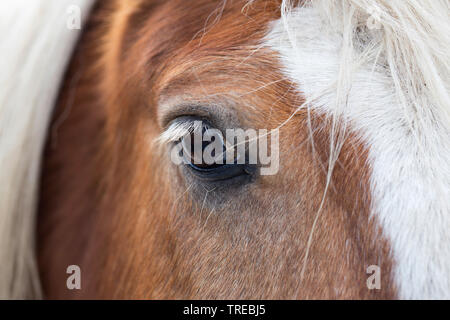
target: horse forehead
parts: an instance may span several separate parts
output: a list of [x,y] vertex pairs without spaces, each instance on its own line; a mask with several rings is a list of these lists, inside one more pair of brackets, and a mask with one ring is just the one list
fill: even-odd
[[[270,106],[285,110],[292,108],[292,102],[300,100],[302,96],[289,92],[291,83],[283,79],[280,66],[274,52],[263,45],[263,39],[270,29],[270,24],[280,17],[279,0],[250,3],[246,0],[219,3],[201,0],[191,2],[174,0],[165,2],[155,2],[148,6],[136,6],[128,10],[128,21],[121,26],[127,26],[122,35],[121,43],[114,44],[114,48],[105,48],[106,58],[110,57],[113,65],[120,54],[111,53],[126,48],[130,52],[121,56],[121,63],[129,75],[139,74],[144,83],[150,74],[152,88],[156,98],[162,100],[182,96],[187,99],[191,96],[193,100],[203,97],[210,99],[214,97],[233,96],[245,97],[239,103],[243,104],[245,98],[258,98],[261,103],[249,102],[250,108],[255,107],[261,112]],[[109,68],[108,72],[120,72],[121,68]],[[119,75],[112,75],[113,80],[123,78]],[[280,100],[276,105],[271,100]],[[120,15],[116,20],[123,21]],[[160,37],[162,31],[166,36]],[[161,105],[159,100],[155,105]],[[147,19],[138,18],[143,16]]]
[[372,216],[376,218],[391,246],[395,263],[393,276],[401,298],[423,298],[432,297],[448,298],[450,293],[450,264],[450,249],[441,245],[449,240],[448,231],[450,224],[450,183],[450,141],[448,131],[442,123],[426,123],[421,129],[420,133],[423,144],[419,144],[417,138],[408,128],[409,119],[402,104],[396,99],[393,80],[386,71],[374,70],[374,61],[362,65],[355,73],[348,93],[345,110],[339,110],[337,102],[339,98],[330,88],[340,73],[342,37],[337,34],[323,32],[326,23],[314,6],[294,9],[289,15],[273,24],[270,32],[266,39],[266,45],[279,53],[284,74],[296,84],[298,90],[304,94],[306,100],[312,99],[311,108],[314,112],[327,116],[338,116],[357,134],[368,149],[368,161],[371,168],[370,187],[372,195]]
[[[165,1],[135,2],[133,6],[120,4],[120,7],[125,6],[124,10],[117,10],[111,37],[122,40],[122,45],[132,45],[137,42],[137,46],[145,46],[145,50],[150,57],[158,55],[155,60],[159,62],[171,56],[183,53],[196,53],[194,57],[198,59],[204,51],[218,58],[231,49],[237,50],[255,40],[262,38],[268,28],[268,23],[280,16],[279,0],[259,1],[250,5],[247,0],[240,0],[231,2],[225,1],[217,2],[205,0],[187,1],[177,0]],[[119,50],[124,48],[114,44]],[[161,33],[165,34],[161,38]]]

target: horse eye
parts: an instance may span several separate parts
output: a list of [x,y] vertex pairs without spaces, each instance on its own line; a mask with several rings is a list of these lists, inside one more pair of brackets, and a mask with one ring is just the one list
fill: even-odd
[[205,151],[207,151],[208,146],[216,142],[215,138],[213,137],[211,142],[205,141],[201,141],[196,147],[195,142],[196,137],[194,133],[190,133],[189,137],[184,137],[181,142],[183,146],[182,151],[186,161],[193,169],[202,170],[210,170],[225,165],[225,153],[226,149],[223,142],[219,142],[221,147],[219,151],[223,154],[218,153],[216,149],[211,150],[211,156],[209,162],[205,155]]
[[238,158],[233,149],[233,154],[232,161],[227,162],[227,147],[222,135],[219,130],[203,125],[202,128],[192,132],[181,139],[183,156],[189,168],[194,175],[203,180],[216,181],[229,179],[241,175],[248,174],[245,164],[238,164],[237,161]]

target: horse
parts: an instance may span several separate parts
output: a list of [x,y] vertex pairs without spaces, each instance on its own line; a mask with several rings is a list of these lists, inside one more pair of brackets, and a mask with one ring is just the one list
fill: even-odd
[[[30,3],[1,4],[0,13],[12,12],[9,19],[2,19],[4,67],[0,82],[0,155],[2,165],[0,200],[0,298],[13,299],[446,299],[450,297],[450,60],[449,2],[445,0],[338,0],[109,0],[43,0]],[[276,170],[268,170],[263,163],[238,163],[174,163],[171,151],[195,133],[220,132],[235,128],[266,132],[255,139],[272,141],[267,151],[276,156]],[[75,4],[81,14],[81,30],[66,27],[68,6]],[[73,265],[80,272],[80,285],[74,289],[67,284]]]

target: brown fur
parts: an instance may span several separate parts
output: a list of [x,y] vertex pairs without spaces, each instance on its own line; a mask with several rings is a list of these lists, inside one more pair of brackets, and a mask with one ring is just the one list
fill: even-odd
[[[39,259],[45,293],[48,298],[127,298],[148,299],[183,298],[316,298],[325,299],[394,298],[395,292],[390,280],[391,263],[388,244],[381,236],[375,221],[369,217],[370,202],[368,180],[370,173],[366,161],[366,151],[356,136],[350,136],[344,146],[314,234],[304,278],[301,279],[307,240],[325,188],[328,152],[328,120],[312,115],[316,154],[311,147],[307,112],[299,112],[280,132],[280,171],[277,175],[260,177],[251,183],[221,194],[188,185],[188,181],[176,166],[171,163],[165,150],[158,149],[151,141],[160,134],[168,119],[187,112],[183,106],[201,104],[201,115],[216,119],[220,124],[257,128],[276,128],[301,104],[302,98],[282,76],[275,53],[263,48],[255,52],[271,21],[279,17],[279,1],[258,1],[244,8],[245,1],[229,1],[221,11],[221,2],[201,0],[172,0],[168,1],[100,1],[75,54],[62,91],[45,156],[39,220]],[[66,266],[78,264],[82,271],[82,291],[69,291],[66,287]],[[382,290],[367,290],[365,269],[372,264],[380,265],[382,272]]]

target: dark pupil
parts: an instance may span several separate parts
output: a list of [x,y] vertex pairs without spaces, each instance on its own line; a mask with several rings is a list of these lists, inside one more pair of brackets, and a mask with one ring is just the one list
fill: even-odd
[[[210,164],[206,163],[203,158],[203,153],[206,147],[211,144],[216,142],[216,136],[212,136],[210,141],[204,141],[203,136],[208,128],[204,126],[202,129],[202,146],[201,155],[197,156],[197,160],[194,156],[195,148],[194,149],[195,141],[195,135],[193,131],[190,136],[190,154],[186,154],[186,159],[189,161],[190,165],[200,169],[214,169],[220,167],[224,165],[226,160],[225,145],[222,144],[222,151],[223,159],[222,164],[218,163],[214,163]],[[214,158],[219,155],[216,155],[216,149],[212,149],[211,156]],[[198,160],[202,160],[199,163]],[[183,150],[184,152],[188,150]]]

